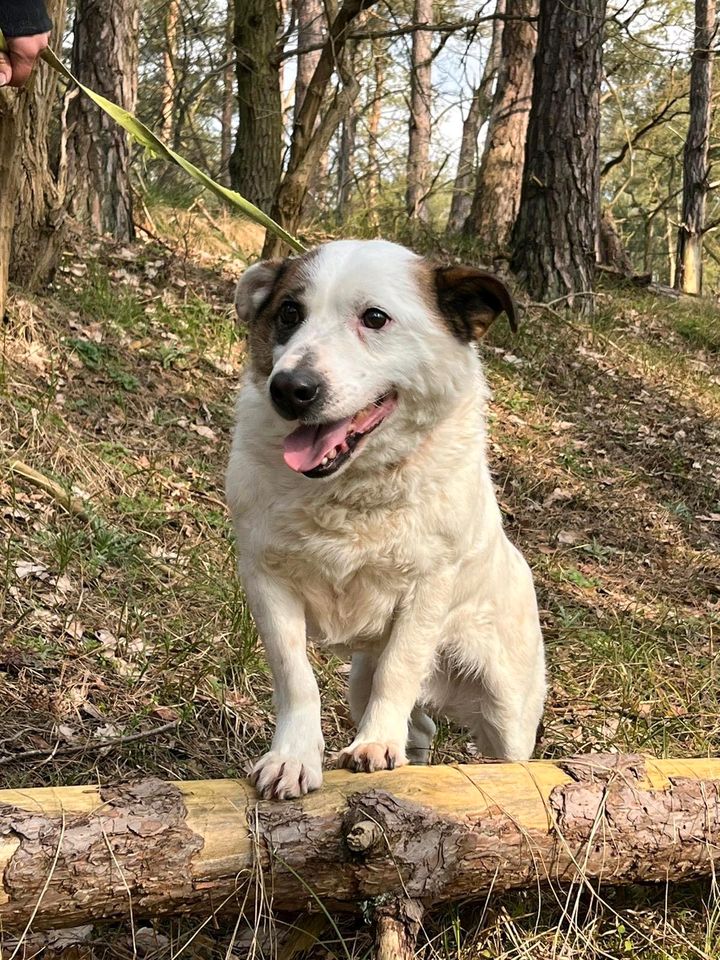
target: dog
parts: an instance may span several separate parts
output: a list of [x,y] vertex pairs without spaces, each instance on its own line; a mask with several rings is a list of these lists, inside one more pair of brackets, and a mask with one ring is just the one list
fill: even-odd
[[368,772],[428,761],[435,727],[428,713],[444,715],[466,728],[485,757],[521,761],[532,755],[545,696],[544,650],[532,576],[527,563],[504,533],[485,453],[486,384],[475,343],[503,310],[515,329],[515,307],[506,286],[494,275],[473,267],[439,266],[392,242],[339,240],[330,242],[298,257],[260,262],[247,269],[236,288],[235,307],[248,335],[249,363],[236,406],[236,423],[226,478],[226,495],[236,537],[239,571],[273,677],[277,719],[271,749],[255,765],[250,778],[262,798],[291,799],[321,787],[324,746],[319,691],[305,650],[308,638],[351,658],[348,705],[358,732],[338,758],[339,766]]

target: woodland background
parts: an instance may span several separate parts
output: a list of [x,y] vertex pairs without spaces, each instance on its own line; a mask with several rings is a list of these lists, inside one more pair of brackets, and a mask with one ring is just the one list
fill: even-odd
[[[714,238],[720,219],[712,166],[714,151],[712,61],[717,38],[715,0],[650,0],[553,2],[498,0],[481,6],[425,0],[408,3],[314,0],[240,0],[229,2],[82,0],[72,9],[51,0],[57,40],[79,79],[137,114],[177,150],[296,232],[402,236],[414,241],[469,238],[486,261],[505,257],[536,299],[592,292],[595,261],[693,292],[701,291],[703,265],[711,289],[716,281],[719,252]],[[186,207],[193,197],[184,175],[148,157],[76,90],[57,91],[57,79],[45,71],[26,98],[2,102],[4,136],[3,266],[26,288],[45,282],[56,266],[66,215],[124,241],[135,235],[134,210],[161,198]],[[264,253],[280,249],[269,237]]]
[[[534,568],[552,685],[538,755],[552,758],[590,750],[641,751],[669,757],[717,755],[720,738],[720,311],[720,195],[713,171],[718,145],[715,1],[499,0],[487,3],[235,0],[51,1],[55,49],[83,82],[133,111],[186,157],[272,214],[308,244],[337,236],[385,236],[437,258],[492,266],[509,278],[522,309],[520,333],[497,322],[481,349],[492,391],[489,452],[506,527]],[[107,781],[150,773],[173,780],[241,775],[266,748],[272,727],[271,684],[235,570],[221,487],[234,399],[246,349],[230,308],[234,283],[246,264],[279,246],[172,167],[134,144],[88,100],[41,64],[28,91],[0,94],[0,787]],[[716,957],[720,951],[720,903],[716,881],[685,886],[528,891],[427,916],[419,943],[426,957]],[[366,957],[371,941],[362,922],[315,917],[310,935],[297,935],[305,920],[260,910],[250,921],[184,920],[88,928],[1,946],[15,956],[112,957]],[[331,751],[347,742],[346,664],[313,652],[324,708],[324,735]],[[474,755],[460,731],[441,723],[433,762],[466,761]]]

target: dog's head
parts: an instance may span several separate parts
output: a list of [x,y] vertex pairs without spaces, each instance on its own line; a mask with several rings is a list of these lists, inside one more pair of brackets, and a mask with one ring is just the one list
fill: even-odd
[[393,422],[408,421],[408,410],[423,410],[423,416],[414,420],[428,424],[468,383],[471,344],[482,336],[500,313],[506,312],[514,329],[516,321],[513,301],[505,285],[494,275],[472,267],[439,267],[394,243],[375,241],[332,241],[300,257],[260,262],[246,271],[237,286],[235,302],[239,318],[247,325],[252,374],[278,416],[297,423],[284,440],[284,460],[291,469],[316,479],[337,473],[369,443],[374,430],[391,431]]

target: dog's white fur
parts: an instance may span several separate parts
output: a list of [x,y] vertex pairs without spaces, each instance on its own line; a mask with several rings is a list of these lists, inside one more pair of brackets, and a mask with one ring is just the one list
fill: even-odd
[[[322,780],[323,741],[318,688],[306,653],[306,637],[353,655],[348,698],[358,733],[340,757],[341,764],[366,771],[428,759],[434,728],[424,709],[444,714],[468,729],[483,755],[521,761],[531,756],[545,696],[544,655],[532,577],[525,560],[505,536],[486,459],[485,430],[486,383],[475,348],[455,338],[433,308],[419,278],[420,258],[403,247],[381,241],[336,241],[319,248],[307,262],[305,300],[307,318],[285,345],[273,348],[273,371],[290,370],[309,355],[331,390],[325,421],[351,415],[392,387],[398,392],[398,407],[336,475],[312,480],[284,465],[282,439],[295,427],[277,415],[269,400],[267,383],[248,373],[241,390],[226,486],[237,542],[240,573],[274,678],[277,724],[271,750],[254,767],[253,778],[261,795],[289,799],[319,787]],[[273,269],[259,263],[240,279],[236,301],[241,318],[253,323],[253,312],[273,284]],[[369,306],[382,307],[393,319],[383,330],[359,330],[356,318]]]

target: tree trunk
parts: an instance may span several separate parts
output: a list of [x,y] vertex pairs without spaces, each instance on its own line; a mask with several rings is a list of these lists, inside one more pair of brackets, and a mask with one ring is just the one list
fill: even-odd
[[[296,0],[297,23],[298,33],[298,47],[301,51],[304,47],[321,43],[324,39],[326,31],[325,10],[323,0]],[[295,86],[294,121],[297,121],[306,93],[320,58],[321,49],[303,53],[299,53],[297,57],[297,70]]]
[[599,232],[599,262],[628,277],[632,275],[632,265],[628,254],[618,230],[615,220],[609,208],[604,208],[601,213]]
[[231,185],[246,198],[266,212],[270,209],[281,175],[283,129],[279,72],[275,59],[275,49],[281,20],[276,0],[235,0],[234,44],[236,49],[236,65],[238,108],[238,127],[235,145],[230,164]]
[[716,41],[716,0],[695,0],[695,26],[690,85],[690,121],[684,149],[682,219],[678,234],[675,280],[676,289],[693,294],[702,294],[702,242],[707,194],[709,189],[709,171],[708,156],[711,122],[713,46]]
[[[253,911],[256,898],[267,896],[270,882],[275,909],[302,910],[319,902],[325,910],[354,911],[386,905],[391,897],[426,905],[478,899],[513,888],[534,890],[538,884],[672,882],[713,875],[720,836],[720,759],[663,760],[603,754],[557,762],[501,763],[445,767],[407,767],[366,776],[340,771],[327,773],[323,790],[302,801],[258,801],[246,781],[232,780],[168,783],[149,779],[133,785],[44,788],[0,791],[0,925],[3,931],[21,932],[31,918],[35,930],[165,914]],[[418,919],[408,908],[406,920]]]
[[[342,222],[345,215],[354,181],[353,165],[355,153],[358,117],[354,102],[349,108],[342,124],[337,164],[337,179],[338,183],[336,213],[338,221]],[[352,43],[350,53],[350,71],[356,73],[357,43]]]
[[[58,74],[41,64],[26,88],[20,91],[0,89],[0,321],[5,315],[8,279],[28,289],[36,289],[50,279],[57,265],[65,232],[64,197],[62,183],[56,180],[51,170],[48,146],[48,132],[57,86]],[[53,41],[57,46],[62,36],[65,19],[65,0],[51,0],[46,6],[54,24]]]
[[[507,20],[503,31],[501,59],[485,144],[467,228],[468,232],[476,236],[489,256],[503,252],[507,246],[519,209],[533,82],[533,67],[537,38],[535,23],[521,20]],[[507,14],[519,17],[537,17],[538,0],[507,0]]]
[[[338,126],[357,96],[359,84],[345,66],[345,44],[354,20],[362,12],[374,4],[378,0],[344,0],[330,27],[327,40],[321,52],[315,71],[305,94],[294,128],[286,174],[276,193],[272,208],[272,217],[291,233],[296,232],[302,206],[313,171]],[[318,124],[321,103],[326,97],[331,78],[335,69],[341,74],[341,85]],[[281,240],[268,232],[263,250],[263,257],[270,258],[278,255],[284,245]]]
[[227,0],[226,30],[225,37],[225,52],[227,63],[223,73],[223,95],[221,121],[221,147],[220,170],[220,183],[230,186],[230,166],[232,146],[233,99],[234,95],[233,80],[233,37],[234,15],[234,0]]
[[176,88],[176,74],[175,65],[177,54],[177,44],[179,9],[179,0],[168,0],[166,9],[165,22],[165,43],[163,51],[163,73],[161,119],[161,139],[168,145],[173,144]]
[[[427,195],[430,173],[431,113],[432,91],[431,83],[432,63],[432,34],[428,31],[417,31],[412,34],[412,46],[410,80],[410,110],[406,199],[407,213],[411,220],[428,221]],[[414,0],[413,24],[431,23],[433,19],[433,0]]]
[[[68,178],[71,212],[82,222],[88,224],[99,234],[109,233],[124,242],[134,238],[133,208],[130,175],[130,141],[124,130],[85,96],[78,96],[71,103],[68,116],[71,133],[68,146]],[[72,61],[72,70],[81,82],[131,112],[135,109],[137,88],[139,12],[137,0],[76,0]]]
[[[479,133],[488,116],[491,102],[490,94],[496,77],[500,60],[501,44],[504,20],[498,18],[493,22],[492,37],[482,76],[473,96],[468,113],[464,121],[457,168],[446,231],[449,235],[459,233],[463,228],[471,210],[473,191],[473,183],[475,176]],[[497,16],[505,13],[506,0],[497,0],[495,10]]]
[[602,76],[602,37],[606,0],[577,0],[570,6],[551,0],[541,0],[538,25],[538,44],[519,214],[514,229],[512,267],[522,277],[533,300],[548,300],[566,297],[569,304],[576,303],[583,312],[592,310],[592,298],[576,296],[593,288],[599,221],[599,148],[600,88]]
[[358,118],[355,110],[351,109],[347,117],[343,120],[338,157],[338,197],[336,210],[337,220],[341,222],[346,213],[354,181],[353,170],[353,164],[355,153],[356,137]]
[[367,207],[371,226],[377,231],[380,225],[378,206],[381,182],[381,172],[378,154],[378,142],[384,92],[386,68],[386,52],[380,40],[371,40],[371,46],[374,74],[374,84],[368,120],[368,142],[367,147],[368,173]]

